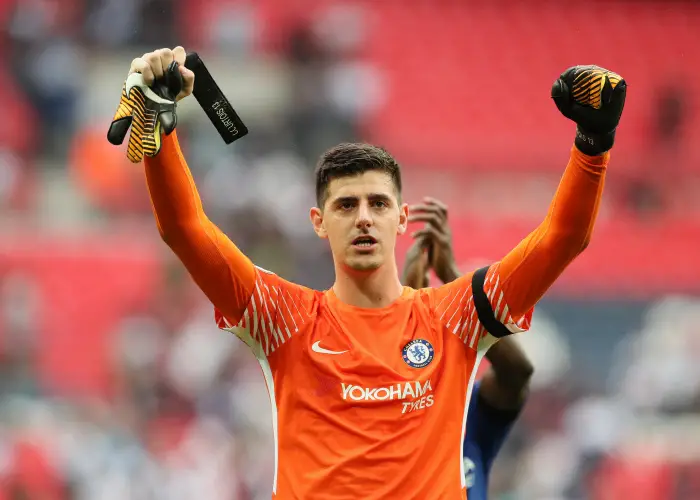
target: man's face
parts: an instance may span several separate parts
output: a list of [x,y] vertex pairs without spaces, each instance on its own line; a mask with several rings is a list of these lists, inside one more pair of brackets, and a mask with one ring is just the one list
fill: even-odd
[[328,238],[335,262],[357,271],[370,271],[378,268],[386,262],[393,262],[397,235],[405,232],[407,224],[408,208],[406,204],[400,204],[391,176],[381,171],[368,171],[356,176],[343,177],[330,181],[323,209],[315,208],[311,209],[311,219],[317,234],[323,238]]

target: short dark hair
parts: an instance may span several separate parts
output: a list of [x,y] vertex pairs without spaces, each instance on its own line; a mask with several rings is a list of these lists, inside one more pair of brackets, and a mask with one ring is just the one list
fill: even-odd
[[333,179],[359,175],[368,171],[380,171],[390,175],[400,199],[402,188],[400,165],[384,148],[364,143],[342,143],[331,148],[322,154],[316,166],[315,174],[316,182],[316,200],[319,208],[323,208],[327,197],[327,187]]

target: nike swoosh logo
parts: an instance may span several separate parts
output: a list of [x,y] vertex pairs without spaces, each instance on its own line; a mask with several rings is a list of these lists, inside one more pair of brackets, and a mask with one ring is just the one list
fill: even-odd
[[348,352],[347,350],[343,351],[334,351],[330,350],[320,347],[320,341],[316,341],[312,346],[312,350],[317,353],[334,355],[341,354]]

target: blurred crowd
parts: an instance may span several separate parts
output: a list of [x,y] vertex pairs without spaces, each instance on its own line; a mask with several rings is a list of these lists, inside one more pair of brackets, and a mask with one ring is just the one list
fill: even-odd
[[[367,52],[367,45],[392,36],[387,25],[404,20],[382,18],[372,2],[325,0],[0,0],[0,74],[2,119],[0,123],[0,500],[186,499],[255,500],[269,498],[274,468],[269,401],[258,364],[242,343],[215,328],[212,308],[158,238],[141,170],[104,139],[129,62],[147,50],[180,44],[199,52],[251,131],[249,137],[226,147],[193,99],[181,103],[178,133],[209,215],[256,263],[289,279],[322,290],[334,279],[329,251],[314,235],[306,216],[314,201],[312,168],[319,153],[336,142],[371,139],[396,147],[405,169],[406,198],[430,194],[448,200],[455,222],[482,216],[483,199],[506,200],[489,211],[491,217],[542,219],[563,165],[513,172],[501,163],[497,172],[482,172],[478,158],[456,169],[445,152],[443,165],[413,159],[408,153],[432,150],[421,134],[444,123],[416,119],[411,130],[392,102],[413,110],[419,95],[399,91],[392,62],[412,56],[412,47],[394,48],[390,58]],[[700,300],[675,294],[671,282],[665,294],[630,298],[549,296],[536,313],[532,331],[521,339],[537,368],[531,397],[492,474],[494,500],[618,499],[628,494],[639,500],[688,500],[700,497],[700,349]],[[619,163],[630,166],[610,184],[611,203],[603,208],[603,219],[615,208],[641,219],[666,213],[696,217],[694,164],[677,167],[675,159],[684,157],[695,101],[699,96],[674,79],[647,101],[643,127],[629,126],[626,139],[641,130],[638,143],[650,145],[646,163],[621,153]],[[411,71],[420,76],[423,63],[464,67],[465,79],[474,80],[467,62],[417,59]],[[525,19],[517,2],[502,2],[511,19]],[[449,2],[413,0],[421,8],[453,8]],[[371,125],[400,122],[404,136]],[[523,129],[504,123],[498,127],[517,140]],[[664,19],[670,9],[698,9],[661,1]],[[630,274],[646,268],[675,264],[642,262]],[[486,16],[482,3],[474,1],[474,17]],[[454,188],[469,181],[471,197]],[[691,254],[674,256],[691,268]],[[479,133],[478,116],[466,135]],[[512,190],[504,186],[503,177],[517,180]],[[460,261],[485,256],[460,254]]]

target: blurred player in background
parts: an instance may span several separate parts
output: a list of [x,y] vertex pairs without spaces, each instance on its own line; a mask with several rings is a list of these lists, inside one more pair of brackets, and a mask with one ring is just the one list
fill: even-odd
[[[533,366],[515,340],[510,337],[504,337],[487,350],[485,356],[490,363],[490,367],[479,381],[474,383],[469,404],[465,438],[463,446],[465,479],[469,500],[486,500],[488,496],[488,484],[491,467],[499,451],[526,401]],[[448,223],[448,212],[445,204],[433,198],[425,198],[423,204],[409,206],[409,221],[426,223],[424,227],[411,235],[415,240],[406,255],[403,274],[403,284],[416,289],[429,287],[429,275],[431,268],[443,284],[453,282],[461,276],[454,257],[451,233]]]
[[133,60],[108,137],[111,142],[120,143],[130,125],[129,158],[144,157],[147,182],[159,232],[213,304],[218,327],[233,333],[249,346],[260,362],[271,400],[276,464],[272,498],[441,499],[467,498],[462,453],[467,404],[479,361],[497,338],[529,329],[533,307],[564,269],[588,245],[597,212],[614,132],[622,111],[626,86],[619,76],[597,67],[571,67],[555,83],[551,92],[562,114],[578,123],[578,132],[564,176],[545,221],[499,262],[435,289],[414,290],[401,284],[395,257],[396,238],[407,230],[409,210],[401,198],[401,172],[396,160],[385,150],[368,144],[341,144],[323,153],[316,168],[316,206],[309,211],[315,233],[330,243],[337,278],[331,289],[317,292],[289,282],[256,266],[208,219],[176,137],[176,101],[192,93],[195,75],[184,67],[184,48],[155,50]]

